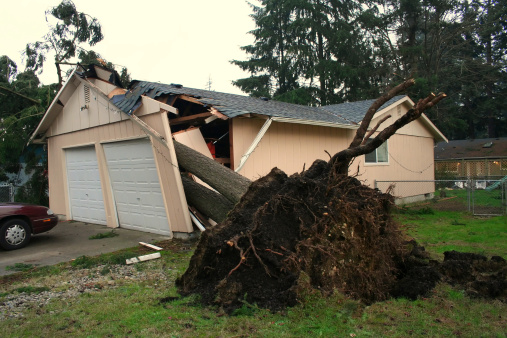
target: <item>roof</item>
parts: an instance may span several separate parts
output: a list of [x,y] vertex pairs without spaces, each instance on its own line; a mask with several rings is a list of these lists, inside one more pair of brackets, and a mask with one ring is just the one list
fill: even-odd
[[[370,107],[374,103],[376,99],[372,99],[370,100],[366,100],[354,102],[348,102],[344,103],[325,106],[321,108],[325,110],[342,117],[354,123],[359,124]],[[404,95],[400,95],[394,97],[385,103],[378,111],[380,111],[385,108],[401,100],[407,96]]]
[[[124,112],[130,113],[138,106],[141,95],[146,95],[152,98],[156,98],[162,95],[185,95],[192,96],[205,105],[212,106],[227,117],[232,118],[247,114],[258,114],[275,117],[317,121],[347,125],[354,125],[358,124],[370,106],[376,100],[369,100],[350,103],[346,103],[322,107],[312,107],[247,96],[190,88],[174,84],[170,85],[143,81],[133,83],[128,93],[114,99],[114,104]],[[384,104],[380,110],[400,100],[406,96],[397,96]]]
[[491,138],[468,140],[459,140],[449,141],[448,143],[442,142],[438,143],[435,147],[435,160],[440,161],[446,160],[469,159],[492,158],[507,158],[507,137],[502,138]]
[[[261,98],[190,88],[175,84],[165,84],[143,81],[133,81],[128,91],[122,95],[116,95],[111,98],[111,102],[125,113],[130,114],[140,106],[143,95],[155,99],[163,95],[184,95],[192,97],[200,102],[205,106],[212,107],[227,117],[232,118],[243,115],[256,114],[271,117],[276,121],[278,121],[356,129],[358,125],[371,105],[376,100],[369,100],[319,107],[313,107],[282,102]],[[111,74],[97,65],[87,71],[77,72],[77,67],[55,98],[40,123],[31,137],[29,143],[38,135],[44,135],[56,116],[64,106],[56,107],[60,97],[64,91],[73,90],[71,87],[67,88],[73,76],[84,78],[99,78],[106,81],[115,81]],[[423,113],[421,121],[430,131],[436,140],[447,140]],[[413,103],[408,96],[396,96],[387,102],[379,109],[378,113],[394,104]]]

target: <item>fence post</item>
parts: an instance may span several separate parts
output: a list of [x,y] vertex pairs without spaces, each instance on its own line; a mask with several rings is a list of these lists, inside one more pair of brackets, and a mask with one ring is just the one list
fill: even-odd
[[506,215],[507,215],[507,182],[503,182],[502,197],[502,204],[504,207],[503,214]]
[[474,200],[473,197],[473,180],[470,179],[470,177],[467,181],[468,189],[467,187],[468,207],[468,211],[471,212],[473,211],[473,205],[472,205]]

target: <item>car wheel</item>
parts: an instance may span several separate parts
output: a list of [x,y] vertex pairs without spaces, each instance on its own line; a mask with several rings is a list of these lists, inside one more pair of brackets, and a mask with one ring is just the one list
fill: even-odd
[[24,221],[20,219],[11,219],[5,222],[4,222],[0,229],[0,245],[3,249],[8,250],[12,250],[21,248],[27,245],[30,239],[31,235],[31,230],[29,225]]

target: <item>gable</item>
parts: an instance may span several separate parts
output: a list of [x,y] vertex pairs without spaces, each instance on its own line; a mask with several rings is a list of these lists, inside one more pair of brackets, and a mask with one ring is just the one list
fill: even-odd
[[[406,113],[412,106],[403,103],[394,105],[382,110],[374,116],[370,124],[370,129],[374,128],[381,120],[390,115],[390,117],[381,124],[378,131],[381,131],[392,124],[398,119]],[[406,135],[422,137],[426,137],[433,138],[434,136],[429,129],[423,123],[421,118],[406,125],[398,130],[395,134],[402,135]]]
[[[46,138],[91,128],[103,125],[129,120],[129,116],[125,115],[110,99],[115,95],[126,92],[124,90],[112,84],[100,79],[83,79],[76,75],[75,70],[57,95],[33,134],[32,135],[29,142],[38,143],[43,143]],[[137,107],[136,115],[140,116],[159,112],[163,110],[178,114],[177,110],[170,106],[146,97],[142,97]]]
[[[384,105],[374,116],[370,124],[369,129],[373,128],[384,118],[389,115],[391,116],[380,125],[379,130],[380,131],[392,124],[414,106],[414,102],[407,96],[402,96],[398,101],[388,101],[389,105]],[[442,142],[440,141],[448,142],[448,140],[428,118],[423,112],[421,117],[399,129],[395,134],[402,135],[407,135],[421,137],[429,137],[434,138],[435,142]]]

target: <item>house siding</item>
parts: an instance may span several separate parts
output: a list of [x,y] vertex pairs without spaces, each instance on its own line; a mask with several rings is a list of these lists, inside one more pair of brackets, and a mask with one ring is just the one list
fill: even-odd
[[[240,173],[246,177],[253,180],[265,175],[274,167],[278,167],[289,175],[302,171],[305,166],[306,170],[317,159],[330,160],[325,150],[332,154],[347,147],[352,139],[353,131],[345,129],[288,123],[273,122],[255,150],[250,156]],[[240,119],[233,119],[234,168],[237,168],[242,157],[263,125],[264,120],[258,119]]]
[[[319,126],[273,122],[255,150],[250,156],[240,173],[250,179],[254,180],[269,173],[272,167],[277,167],[290,175],[309,167],[316,159],[329,160],[329,156],[326,151],[333,155],[339,151],[347,148],[355,134],[355,130]],[[356,174],[359,164],[359,179],[371,187],[375,187],[375,180],[389,181],[412,180],[434,180],[433,152],[434,142],[431,135],[419,121],[415,121],[411,127],[403,129],[403,135],[396,134],[388,140],[389,162],[385,164],[364,164],[364,156],[358,157],[350,167],[350,174]],[[265,121],[261,119],[235,118],[232,123],[233,133],[233,148],[234,168],[238,167],[240,161]],[[434,192],[434,184],[429,182],[415,185],[408,191],[395,190],[394,195],[402,197],[425,194]],[[419,136],[406,135],[412,133]],[[375,118],[382,119],[383,115]],[[392,110],[385,113],[392,114]],[[394,114],[392,119],[397,118]]]

